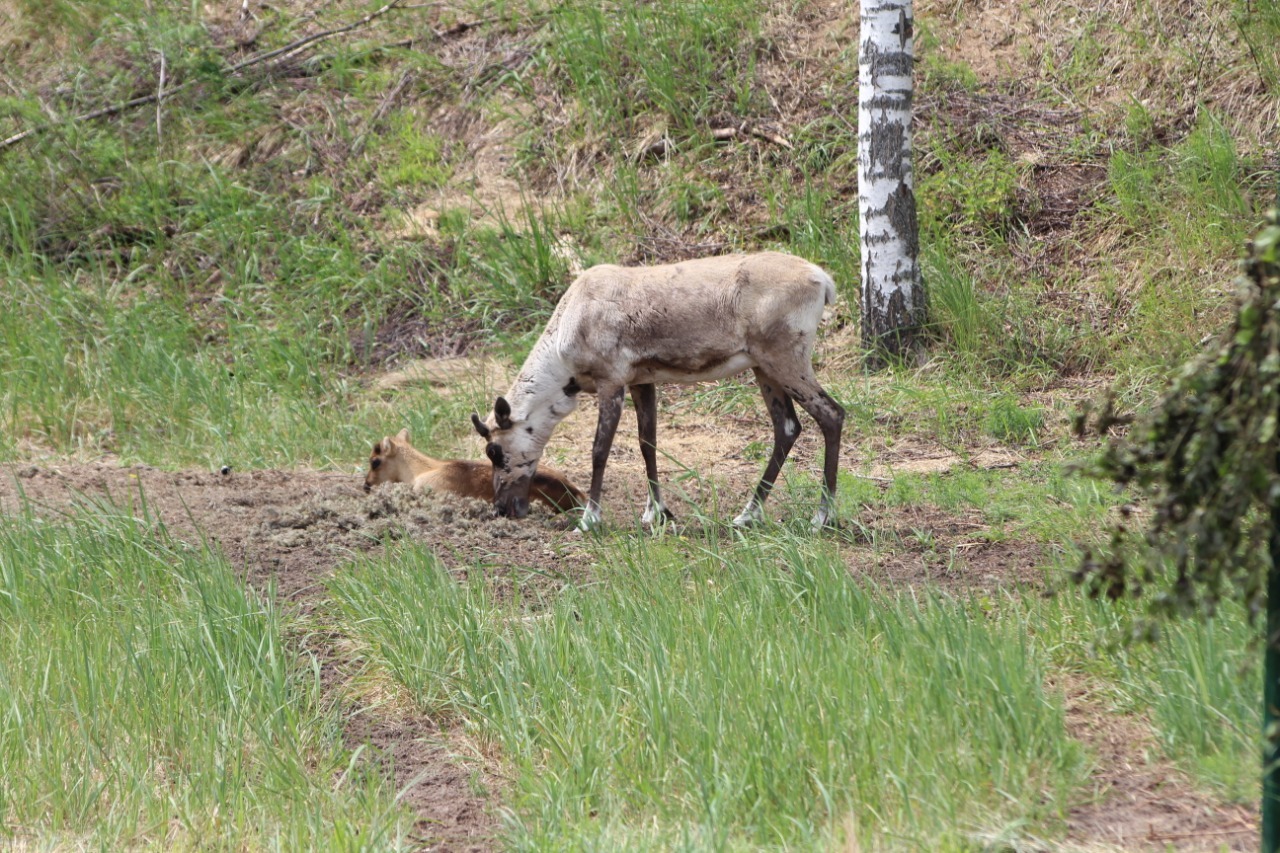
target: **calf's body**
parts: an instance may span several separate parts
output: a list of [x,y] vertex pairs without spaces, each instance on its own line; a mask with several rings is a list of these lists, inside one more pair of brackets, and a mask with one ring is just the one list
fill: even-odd
[[[409,443],[407,430],[403,430],[395,437],[388,436],[374,445],[365,482],[365,492],[383,482],[409,483],[414,489],[441,492],[492,502],[495,493],[492,466],[487,463],[465,460],[439,460],[419,451]],[[543,466],[531,482],[530,497],[541,501],[556,511],[563,511],[585,504],[585,495],[560,472],[549,466]]]

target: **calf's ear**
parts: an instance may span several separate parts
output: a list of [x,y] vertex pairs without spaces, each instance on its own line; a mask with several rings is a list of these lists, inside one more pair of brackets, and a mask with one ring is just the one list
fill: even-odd
[[494,407],[495,420],[499,428],[504,429],[509,429],[512,425],[510,404],[501,396],[496,399]]
[[396,451],[396,446],[392,438],[389,436],[384,438],[381,443],[382,453],[383,457],[390,457],[395,455]]
[[477,413],[473,412],[471,416],[471,420],[478,434],[483,438],[488,439],[490,436],[490,430],[480,419]]
[[396,439],[401,442],[408,443],[409,441],[409,432],[407,428],[404,428],[397,434]]

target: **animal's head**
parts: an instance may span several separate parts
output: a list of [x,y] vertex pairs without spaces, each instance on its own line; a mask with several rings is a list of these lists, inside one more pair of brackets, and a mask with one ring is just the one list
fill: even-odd
[[472,422],[478,434],[486,440],[486,455],[492,464],[495,512],[505,517],[522,518],[528,513],[530,487],[545,441],[545,435],[539,440],[538,430],[530,423],[513,420],[510,405],[504,397],[497,397],[492,414],[487,423],[481,420],[478,414],[472,413]]
[[395,437],[388,436],[374,444],[369,462],[369,470],[365,479],[364,490],[368,492],[379,483],[400,481],[399,469],[402,458],[401,449],[409,444],[408,429],[402,429]]

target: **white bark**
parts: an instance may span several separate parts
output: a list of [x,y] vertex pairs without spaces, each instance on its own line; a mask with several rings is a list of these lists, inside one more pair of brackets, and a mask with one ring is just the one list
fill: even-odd
[[924,290],[918,261],[919,247],[911,143],[913,77],[912,0],[861,0],[859,114],[859,186],[862,280],[862,337],[865,350],[899,353],[911,348],[925,318]]

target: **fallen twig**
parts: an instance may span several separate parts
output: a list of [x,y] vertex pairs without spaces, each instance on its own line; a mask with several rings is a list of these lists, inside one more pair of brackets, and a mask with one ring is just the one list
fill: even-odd
[[164,94],[164,89],[166,77],[166,59],[165,54],[162,49],[159,53],[160,61],[159,79],[156,94],[156,123],[157,143],[162,142],[162,106]]
[[1234,828],[1193,831],[1192,832],[1172,833],[1157,832],[1153,825],[1149,824],[1146,840],[1151,841],[1161,841],[1165,842],[1231,835],[1256,831],[1255,827],[1246,824],[1242,824]]
[[717,141],[726,141],[741,136],[754,136],[789,150],[793,150],[793,145],[783,136],[764,127],[745,122],[740,125],[715,129],[711,131],[712,138]]
[[[72,121],[79,122],[87,121],[121,112],[132,107],[144,105],[154,102],[157,98],[157,94],[153,93],[86,113],[73,117]],[[33,127],[0,141],[0,149],[6,148],[31,136],[55,126],[61,122],[57,122]],[[169,95],[179,91],[190,84],[183,84],[169,89]]]
[[[290,55],[312,44],[346,33],[364,26],[402,4],[405,0],[392,0],[383,6],[360,19],[345,26],[313,34],[276,49],[249,58],[231,66],[224,73],[234,75],[248,68],[274,60],[281,62]],[[165,95],[172,95],[189,87],[193,80],[163,90],[163,78],[160,88],[154,93],[132,99],[75,116],[70,121],[83,122],[115,114],[131,108],[157,102]],[[59,121],[33,127],[0,141],[0,150],[11,146],[31,136],[57,126]]]
[[357,157],[365,146],[369,133],[386,115],[399,99],[404,90],[415,76],[412,71],[407,70],[401,76],[395,85],[379,104],[351,146],[349,157]]
[[[793,146],[784,136],[765,127],[744,122],[739,125],[711,129],[710,134],[714,141],[721,142],[753,136],[792,151]],[[661,158],[670,153],[675,147],[673,141],[665,134],[652,141],[639,145],[632,156],[633,161],[639,162],[647,158]]]
[[383,6],[360,19],[348,25],[314,34],[297,40],[287,45],[249,58],[232,66],[227,70],[227,74],[234,74],[246,68],[295,52],[308,45],[346,33],[364,26],[402,4],[405,0],[392,0]]

